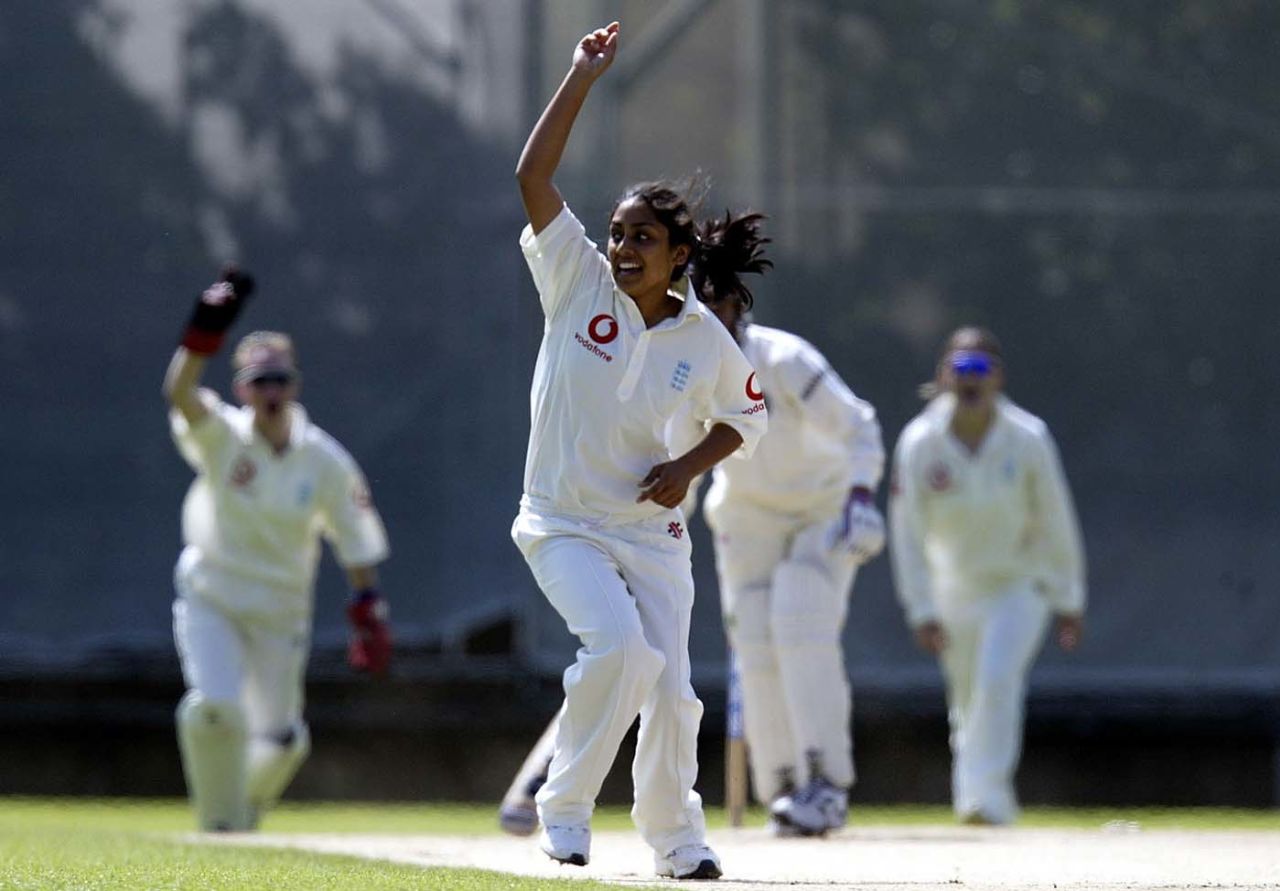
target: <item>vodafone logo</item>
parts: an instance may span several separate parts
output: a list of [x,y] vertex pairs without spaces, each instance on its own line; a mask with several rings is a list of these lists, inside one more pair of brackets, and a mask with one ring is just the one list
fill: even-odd
[[592,319],[588,327],[588,334],[595,343],[603,345],[611,342],[616,339],[619,329],[618,322],[609,314],[599,314]]
[[753,372],[746,381],[745,392],[748,397],[754,401],[759,401],[763,400],[764,396],[763,392],[759,389],[756,380],[756,374]]

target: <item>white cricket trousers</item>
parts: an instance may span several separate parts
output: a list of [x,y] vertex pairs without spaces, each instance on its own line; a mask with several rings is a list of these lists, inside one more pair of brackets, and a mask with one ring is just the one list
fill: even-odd
[[939,602],[939,618],[948,640],[940,660],[947,684],[951,745],[953,806],[960,817],[978,813],[997,822],[1012,822],[1019,811],[1013,782],[1021,752],[1027,674],[1043,642],[1050,614],[1049,606],[1029,582],[991,596]]
[[233,616],[198,598],[181,596],[173,604],[174,636],[187,689],[197,691],[206,702],[238,703],[243,707],[247,732],[254,737],[271,737],[298,726],[302,719],[305,669],[309,652],[308,619],[269,623],[252,621],[249,617]]
[[840,644],[857,563],[847,550],[828,548],[828,534],[839,512],[789,515],[748,505],[709,502],[704,511],[713,530],[723,618],[728,636],[739,660],[744,720],[754,792],[758,801],[766,804],[783,792],[786,776],[802,786],[808,781],[809,757],[816,754],[826,779],[846,789],[855,782],[851,728],[852,694]]
[[598,527],[565,518],[540,515],[525,508],[516,519],[511,533],[546,597],[583,644],[563,676],[565,701],[548,778],[535,798],[543,825],[583,825],[590,821],[599,791],[627,732],[639,714],[640,727],[633,769],[634,797],[633,820],[646,842],[662,855],[682,845],[704,843],[705,825],[700,796],[693,790],[697,772],[696,741],[703,708],[691,685],[688,646],[693,595],[689,540],[679,511],[666,512],[656,519],[623,526]]

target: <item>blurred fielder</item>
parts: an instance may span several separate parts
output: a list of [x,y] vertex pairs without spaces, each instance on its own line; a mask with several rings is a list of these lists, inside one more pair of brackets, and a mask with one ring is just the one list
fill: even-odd
[[[755,797],[770,808],[770,829],[778,835],[819,835],[845,825],[848,791],[855,779],[851,733],[851,693],[840,643],[856,568],[876,556],[884,547],[884,521],[873,500],[885,463],[880,429],[873,406],[855,396],[814,347],[796,335],[747,321],[747,304],[735,293],[717,299],[695,269],[694,279],[709,306],[734,335],[756,372],[770,409],[770,429],[750,461],[717,466],[703,511],[714,536],[722,611],[728,637],[738,660],[749,765]],[[715,241],[719,233],[709,229],[703,238]]]
[[187,690],[176,711],[177,729],[187,787],[200,830],[241,831],[255,828],[263,811],[275,804],[309,753],[309,731],[303,720],[303,689],[312,618],[314,580],[322,536],[331,543],[355,593],[346,611],[353,629],[348,656],[353,667],[377,673],[386,671],[391,645],[375,568],[389,553],[384,529],[360,469],[343,447],[312,423],[296,401],[301,382],[290,337],[276,332],[254,332],[241,341],[233,353],[234,391],[242,407],[227,406],[212,390],[197,388],[201,375],[253,288],[252,278],[231,268],[203,293],[163,382],[174,440],[196,475],[183,504],[182,527],[185,545],[175,571],[174,633]]
[[[814,347],[795,335],[746,321],[752,295],[742,284],[728,289],[713,279],[706,264],[693,263],[689,276],[696,293],[727,327],[757,373],[753,385],[768,401],[771,425],[750,460],[718,463],[703,511],[714,533],[725,627],[738,660],[751,774],[757,799],[771,808],[770,828],[778,835],[820,835],[845,824],[848,788],[854,783],[851,731],[851,694],[840,644],[849,594],[858,566],[876,556],[884,546],[884,522],[873,501],[885,461],[880,429],[873,406],[855,396]],[[760,216],[708,220],[699,231],[705,257],[721,253],[740,265],[765,242],[756,235]],[[537,759],[531,755],[504,798],[499,822],[515,835],[533,831],[536,821],[530,796],[540,780]],[[697,436],[700,428],[676,422],[668,434],[675,452]]]
[[1082,637],[1085,590],[1083,547],[1072,502],[1055,444],[1044,422],[1003,397],[1004,369],[1000,343],[985,329],[967,327],[951,335],[937,369],[934,398],[904,430],[896,446],[890,502],[891,550],[897,593],[919,646],[938,657],[946,680],[951,734],[953,805],[959,820],[982,825],[1011,823],[1018,815],[1013,780],[1021,750],[1026,677],[1053,615],[1058,645],[1070,652]]

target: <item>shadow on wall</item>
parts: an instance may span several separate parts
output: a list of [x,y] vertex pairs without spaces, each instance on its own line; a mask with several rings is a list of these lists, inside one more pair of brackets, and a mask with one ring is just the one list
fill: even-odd
[[[178,508],[190,476],[168,438],[158,386],[191,302],[227,254],[234,254],[260,277],[260,291],[236,330],[275,327],[294,333],[307,377],[306,403],[314,419],[344,443],[364,466],[391,534],[394,552],[383,579],[409,637],[483,591],[499,598],[524,592],[524,570],[505,533],[519,493],[528,379],[539,331],[515,240],[523,220],[509,178],[514,152],[474,137],[447,102],[379,65],[369,52],[346,46],[335,77],[322,85],[292,58],[289,43],[273,22],[226,1],[205,8],[188,22],[181,52],[182,113],[173,121],[127,85],[80,34],[81,15],[95,3],[6,4],[0,11],[0,103],[7,111],[0,193],[0,395],[9,416],[26,418],[21,434],[0,439],[0,462],[23,471],[0,477],[0,498],[24,509],[0,515],[0,589],[24,593],[0,604],[0,627],[34,649],[94,635],[129,639],[141,646],[169,646],[170,576],[179,543]],[[322,579],[317,626],[339,627],[341,585],[330,564]],[[229,398],[226,358],[219,358],[207,379]]]

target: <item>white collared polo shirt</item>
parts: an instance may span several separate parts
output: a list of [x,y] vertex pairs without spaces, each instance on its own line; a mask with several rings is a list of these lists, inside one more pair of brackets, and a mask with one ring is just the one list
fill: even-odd
[[648,329],[634,301],[615,286],[609,264],[566,205],[552,222],[536,236],[527,225],[519,240],[541,300],[546,320],[531,390],[531,430],[524,477],[524,506],[603,524],[634,522],[667,510],[654,502],[636,503],[640,482],[653,466],[671,459],[666,437],[667,422],[682,409],[706,429],[717,422],[729,425],[742,436],[743,445],[736,454],[749,457],[767,424],[767,410],[752,368],[722,324],[686,288],[680,313]]
[[934,399],[903,431],[895,448],[890,497],[890,550],[897,593],[912,626],[934,618],[946,605],[1000,594],[1012,584],[1033,582],[1056,612],[1082,613],[1086,597],[1083,545],[1071,496],[1052,436],[1043,421],[1000,396],[995,422],[976,452],[971,452],[949,431],[956,401],[951,393]]
[[210,414],[192,427],[177,410],[170,413],[171,430],[180,452],[197,474],[185,497],[182,513],[184,548],[175,572],[179,595],[197,597],[233,611],[294,617],[310,615],[321,537],[329,541],[343,567],[373,565],[385,559],[389,550],[384,529],[361,471],[349,453],[330,436],[310,422],[301,406],[291,404],[290,443],[280,454],[254,429],[251,409],[228,406],[211,391],[200,391]]

